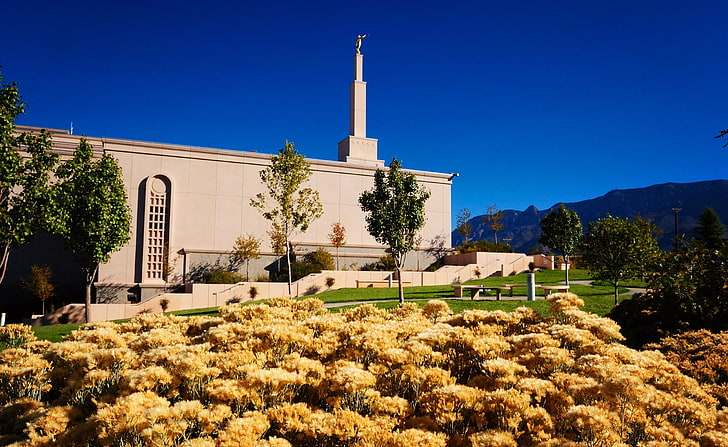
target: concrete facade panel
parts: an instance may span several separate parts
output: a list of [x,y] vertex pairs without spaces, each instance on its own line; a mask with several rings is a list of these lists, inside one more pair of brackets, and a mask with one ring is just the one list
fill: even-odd
[[189,169],[190,177],[189,190],[199,194],[217,195],[217,177],[218,165],[212,160],[201,160],[195,159],[190,161]]
[[[264,190],[258,173],[270,164],[270,155],[254,153],[120,140],[97,139],[97,144],[115,157],[120,164],[127,189],[132,218],[132,232],[130,242],[119,251],[113,254],[109,263],[102,266],[99,275],[99,283],[112,283],[131,289],[141,282],[149,208],[147,204],[148,183],[155,176],[161,176],[169,181],[168,216],[165,245],[174,258],[178,250],[195,251],[188,260],[197,259],[216,260],[231,249],[237,236],[251,233],[262,240],[261,249],[267,257],[252,264],[251,277],[257,277],[265,266],[275,261],[267,234],[271,224],[250,203],[250,199]],[[365,218],[357,200],[362,192],[373,188],[376,166],[325,160],[308,160],[311,164],[312,176],[308,185],[319,192],[324,212],[322,218],[312,223],[307,232],[295,234],[291,240],[301,254],[320,246],[334,252],[328,237],[333,223],[340,222],[346,229],[346,245],[341,251],[341,265],[371,263],[383,254],[383,249],[366,230]],[[424,249],[444,239],[446,248],[450,247],[450,177],[445,174],[414,171],[420,183],[432,192],[426,205],[427,223],[422,232]],[[63,135],[63,148],[77,145],[79,136]],[[174,277],[184,276],[185,263],[181,260],[175,263]],[[407,267],[415,269],[417,257],[409,256]],[[425,264],[426,260],[422,257],[419,264]]]
[[241,164],[237,163],[218,163],[217,168],[217,173],[216,177],[217,183],[216,188],[218,196],[224,196],[241,197],[243,190],[243,180],[244,170]]
[[[238,194],[238,197],[220,196],[216,197],[216,205],[214,221],[215,235],[214,248],[221,250],[231,250],[237,237],[243,235],[241,222],[242,220],[242,199]],[[257,238],[261,235],[255,235]]]

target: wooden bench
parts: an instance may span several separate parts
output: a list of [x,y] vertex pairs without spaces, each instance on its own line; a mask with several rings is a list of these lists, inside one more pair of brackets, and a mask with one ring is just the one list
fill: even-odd
[[471,296],[471,300],[477,298],[475,297],[480,297],[480,292],[487,292],[495,290],[496,292],[496,299],[499,300],[501,299],[501,291],[509,289],[506,287],[496,286],[472,285],[453,285],[455,298],[463,298],[463,290],[468,290]]
[[[516,288],[527,288],[527,284],[504,284],[503,286],[504,288],[509,290],[509,296],[513,298],[513,289]],[[535,285],[535,287],[540,287],[540,285]]]
[[[535,284],[535,288],[541,288],[544,292],[544,297],[548,296],[553,291],[563,292],[568,291],[570,286],[566,285],[551,285],[547,286]],[[513,288],[520,287],[527,288],[527,285],[523,284],[506,284],[502,287],[510,289],[509,296],[513,297]]]
[[[393,287],[397,286],[398,282],[395,278],[391,280],[386,279],[384,280],[356,280],[357,288],[388,287]],[[411,282],[407,281],[402,282],[403,287],[411,286]]]
[[566,292],[569,290],[570,286],[566,285],[555,285],[551,286],[537,286],[540,288],[544,291],[544,297],[546,297],[554,291],[561,292]]

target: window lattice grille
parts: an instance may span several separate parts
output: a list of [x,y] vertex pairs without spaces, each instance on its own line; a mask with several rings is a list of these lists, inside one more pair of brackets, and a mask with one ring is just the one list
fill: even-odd
[[165,276],[165,255],[167,227],[167,191],[166,185],[160,178],[154,178],[149,189],[148,202],[148,226],[146,230],[147,259],[146,260],[147,266],[146,270],[147,274],[147,279],[156,280],[162,280]]

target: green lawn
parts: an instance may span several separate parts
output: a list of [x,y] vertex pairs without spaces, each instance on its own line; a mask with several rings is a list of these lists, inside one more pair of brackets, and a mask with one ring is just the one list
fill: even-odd
[[83,323],[71,323],[67,324],[61,324],[38,326],[33,327],[33,331],[38,339],[51,341],[52,342],[58,342],[62,341],[63,337],[69,334],[80,326]]
[[[534,301],[513,301],[507,300],[495,301],[495,292],[490,292],[485,296],[490,300],[480,300],[476,301],[455,299],[452,285],[406,287],[404,290],[405,300],[417,302],[421,305],[432,299],[445,299],[453,311],[457,312],[467,309],[482,309],[491,310],[500,309],[509,311],[521,306],[531,307],[541,313],[548,312],[549,304],[542,297]],[[378,307],[387,308],[396,307],[398,298],[398,291],[396,287],[390,288],[346,288],[313,295],[327,303],[338,303],[368,301],[375,301]],[[602,316],[609,312],[613,307],[613,289],[611,285],[571,285],[570,291],[580,296],[585,302],[584,310]],[[526,284],[526,273],[505,277],[490,277],[466,282],[465,284],[481,284],[487,286],[497,286],[505,284]],[[536,284],[549,285],[561,284],[564,280],[564,271],[546,270],[536,273]],[[590,281],[589,271],[573,269],[569,275],[570,281]],[[526,296],[526,288],[514,288],[514,296]],[[626,292],[627,288],[620,288],[620,293]]]
[[[519,300],[495,301],[495,292],[490,292],[484,300],[454,299],[453,289],[452,285],[405,287],[404,292],[406,300],[416,302],[421,307],[430,299],[444,299],[455,313],[470,309],[499,310],[510,311],[521,306],[531,307],[541,314],[546,314],[549,310],[549,304],[541,297],[535,301]],[[326,303],[343,303],[365,301],[373,301],[377,307],[390,308],[398,306],[398,288],[348,288],[324,292],[312,296],[320,299]],[[592,285],[571,285],[571,291],[581,297],[585,302],[584,311],[603,316],[613,308],[613,289],[611,285],[597,283]],[[77,328],[80,324],[69,324],[33,327],[37,338],[57,342]],[[507,277],[492,277],[469,281],[465,284],[482,284],[488,286],[497,286],[505,284],[526,284],[526,273]],[[536,273],[536,284],[549,285],[564,283],[564,271],[546,270]],[[207,308],[173,312],[178,315],[213,315],[217,313],[217,308]],[[590,278],[587,270],[570,270],[570,281],[588,281]],[[526,288],[515,288],[514,292],[515,296],[526,296]],[[643,283],[635,281],[627,285],[634,287],[643,287]],[[353,306],[343,306],[332,309],[332,311],[339,311]],[[620,293],[626,292],[627,288],[620,288]]]

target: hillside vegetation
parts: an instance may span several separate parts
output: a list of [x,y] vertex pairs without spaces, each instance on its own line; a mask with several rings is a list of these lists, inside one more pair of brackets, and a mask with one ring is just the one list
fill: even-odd
[[36,340],[29,329],[13,325],[2,330],[2,339],[8,346],[0,355],[0,444],[24,446],[290,446],[627,446],[728,446],[728,414],[718,409],[715,399],[656,351],[636,351],[622,345],[618,326],[611,320],[581,311],[582,300],[572,294],[552,295],[550,316],[544,317],[525,307],[512,312],[469,310],[453,315],[445,302],[434,300],[421,309],[409,303],[389,311],[365,305],[336,314],[327,312],[318,298],[301,301],[280,298],[258,306],[225,306],[217,316],[142,315],[124,324],[100,323],[83,326],[61,343]]

